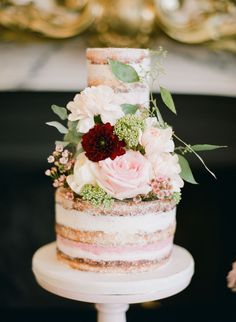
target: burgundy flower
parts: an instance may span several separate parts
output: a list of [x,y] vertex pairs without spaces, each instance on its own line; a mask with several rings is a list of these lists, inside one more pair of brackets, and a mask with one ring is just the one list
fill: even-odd
[[113,160],[118,156],[125,154],[125,148],[124,150],[125,143],[119,140],[117,136],[113,133],[114,127],[109,123],[104,124],[98,124],[93,127],[89,132],[83,135],[81,143],[84,150],[85,150],[85,154],[89,160],[96,162],[103,160],[109,157]]

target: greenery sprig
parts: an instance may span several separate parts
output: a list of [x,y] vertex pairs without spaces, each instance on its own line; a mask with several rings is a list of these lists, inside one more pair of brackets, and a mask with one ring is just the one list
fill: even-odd
[[111,208],[112,205],[114,201],[114,199],[106,193],[103,189],[98,186],[94,186],[90,184],[85,184],[87,185],[84,185],[80,193],[80,196],[81,194],[83,200],[86,200],[90,202],[93,206],[97,207],[101,206],[107,209]]
[[47,125],[54,127],[62,134],[64,134],[63,141],[56,141],[55,143],[63,146],[64,147],[68,145],[69,145],[74,149],[76,149],[76,147],[80,141],[83,133],[79,133],[77,130],[78,121],[69,121],[68,118],[68,113],[66,108],[55,105],[52,105],[51,108],[54,113],[63,121],[67,120],[67,124],[64,125],[57,121],[46,122]]
[[[177,155],[179,156],[180,164],[180,166],[182,162],[182,166],[181,169],[185,168],[184,174],[187,178],[184,180],[192,183],[197,183],[195,182],[190,182],[191,181],[195,181],[194,177],[192,180],[190,171],[191,173],[191,170],[189,166],[185,165],[187,160],[183,157],[184,154],[189,153],[193,153],[200,161],[208,172],[216,179],[216,175],[210,170],[206,164],[203,159],[196,151],[209,151],[221,148],[224,148],[228,146],[223,146],[207,144],[200,144],[191,146],[191,145],[185,142],[174,133],[173,136],[185,146],[181,146],[176,148],[175,150],[180,151],[181,155]],[[189,167],[189,169],[186,169],[186,167]],[[184,179],[183,176],[181,177]]]
[[[130,65],[117,62],[110,60],[109,61],[110,66],[112,71],[116,78],[123,82],[128,83],[136,82],[141,81],[149,82],[149,86],[152,87],[157,80],[160,74],[164,73],[163,65],[163,61],[167,53],[161,46],[158,51],[150,51],[150,54],[154,63],[150,71],[141,70],[142,77],[140,79],[135,69]],[[208,167],[201,156],[197,152],[205,151],[209,151],[221,148],[228,147],[226,146],[215,145],[209,144],[201,144],[191,145],[187,143],[174,133],[173,135],[175,139],[183,144],[183,146],[178,146],[175,148],[175,152],[180,152],[175,154],[177,154],[179,159],[179,163],[181,167],[181,171],[180,176],[186,181],[193,184],[197,184],[192,173],[188,160],[183,156],[188,153],[193,153],[200,161],[208,172],[215,178],[216,178],[215,174]],[[156,117],[160,126],[165,127],[169,125],[164,121],[159,108],[156,98],[153,97],[153,93],[151,91],[150,98],[150,102],[151,104],[149,112],[151,117]],[[160,91],[160,95],[163,102],[166,107],[173,113],[177,116],[177,112],[172,95],[167,89],[159,85],[158,83]],[[123,107],[129,111],[129,107]],[[135,112],[135,109],[132,110]]]

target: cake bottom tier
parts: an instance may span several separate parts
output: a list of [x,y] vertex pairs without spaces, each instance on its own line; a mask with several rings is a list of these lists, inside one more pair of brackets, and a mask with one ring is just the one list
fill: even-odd
[[104,273],[122,273],[139,272],[143,272],[156,269],[166,264],[170,258],[172,250],[166,255],[162,259],[146,260],[140,260],[130,261],[126,260],[124,261],[118,260],[114,261],[94,260],[83,258],[73,258],[67,255],[58,249],[57,250],[57,259],[67,264],[71,267],[82,271],[86,271]]

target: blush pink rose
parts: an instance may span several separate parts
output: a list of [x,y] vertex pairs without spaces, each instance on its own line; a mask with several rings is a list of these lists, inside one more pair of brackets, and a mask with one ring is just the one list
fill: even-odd
[[108,158],[98,163],[98,176],[97,181],[98,185],[114,198],[122,200],[126,198],[131,198],[135,197],[140,194],[147,194],[151,189],[150,183],[152,170],[151,164],[140,152],[129,150],[124,155],[117,157],[113,160]]

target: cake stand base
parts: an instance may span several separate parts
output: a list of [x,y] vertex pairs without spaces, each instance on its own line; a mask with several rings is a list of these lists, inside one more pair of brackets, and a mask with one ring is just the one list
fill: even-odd
[[126,322],[126,311],[128,310],[129,306],[128,304],[96,304],[95,306],[97,310],[98,314],[98,322]]
[[127,274],[95,273],[78,271],[57,260],[56,255],[56,243],[55,242],[40,248],[33,256],[32,267],[34,273],[37,281],[43,288],[50,292],[63,297],[79,301],[94,303],[98,313],[98,322],[126,322],[125,314],[129,306],[128,304],[144,302],[161,299],[171,296],[180,292],[187,287],[191,280],[194,270],[194,262],[192,257],[188,251],[181,247],[175,245],[170,259],[166,265],[156,270],[149,272]]

